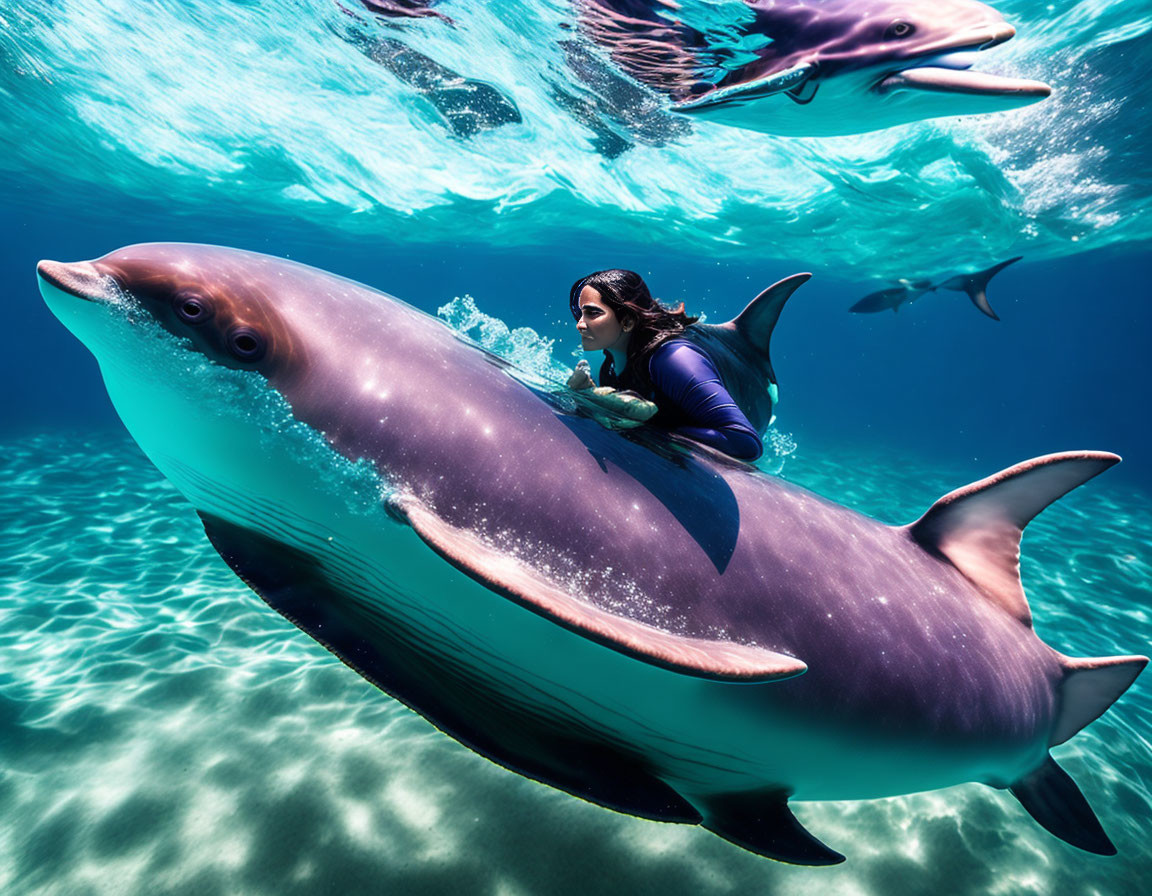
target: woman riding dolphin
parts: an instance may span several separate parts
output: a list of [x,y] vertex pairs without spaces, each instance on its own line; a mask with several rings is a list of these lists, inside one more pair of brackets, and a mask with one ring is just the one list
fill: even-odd
[[1033,459],[947,495],[910,526],[888,526],[675,435],[634,436],[607,430],[554,395],[526,386],[505,363],[460,338],[442,323],[374,289],[283,259],[212,246],[152,244],[128,247],[89,263],[40,263],[41,290],[51,310],[95,353],[116,410],[148,456],[194,506],[220,556],[268,603],[352,667],[457,739],[502,765],[599,804],[647,818],[699,824],[745,849],[785,861],[820,866],[844,858],[803,829],[787,801],[869,799],[978,781],[1011,791],[1042,826],[1080,848],[1106,855],[1116,851],[1077,786],[1048,753],[1106,711],[1148,663],[1144,656],[1069,658],[1038,638],[1018,573],[1022,530],[1045,506],[1120,460],[1106,452],[1076,451]]

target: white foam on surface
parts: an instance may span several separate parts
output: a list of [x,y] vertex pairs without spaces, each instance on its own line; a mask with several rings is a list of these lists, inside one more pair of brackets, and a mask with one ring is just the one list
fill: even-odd
[[557,0],[451,4],[456,28],[430,18],[391,28],[368,20],[363,29],[375,38],[396,39],[463,76],[493,85],[518,106],[523,120],[464,139],[452,135],[430,101],[341,37],[351,20],[329,0],[260,0],[230,4],[75,0],[5,12],[0,86],[0,173],[53,188],[75,203],[78,184],[93,183],[134,196],[161,196],[177,215],[233,208],[278,218],[299,216],[343,235],[371,235],[413,243],[483,242],[528,248],[580,233],[725,257],[804,257],[812,267],[862,269],[876,277],[916,277],[952,267],[958,253],[974,267],[1021,253],[1035,259],[1150,238],[1149,195],[1124,172],[1147,167],[1138,135],[1142,100],[1130,73],[1149,64],[1137,39],[1152,29],[1152,12],[1138,4],[1099,0],[1059,7],[1030,0],[997,4],[1018,29],[1018,38],[981,56],[981,69],[1049,81],[1054,96],[1025,110],[922,122],[876,132],[833,138],[783,138],[693,120],[691,133],[654,146],[630,132],[617,111],[600,108],[601,124],[634,146],[612,160],[595,151],[593,130],[555,99],[559,87],[592,104],[597,97],[567,69],[560,42],[572,39],[570,4]]

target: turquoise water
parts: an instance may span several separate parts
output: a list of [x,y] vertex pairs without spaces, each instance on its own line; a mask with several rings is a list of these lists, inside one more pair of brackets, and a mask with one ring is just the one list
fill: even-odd
[[528,247],[604,234],[717,258],[774,257],[883,277],[930,276],[958,261],[984,266],[1018,253],[1037,260],[1150,238],[1148,181],[1138,174],[1147,161],[1148,41],[1152,9],[1147,3],[1093,0],[1067,5],[1015,0],[993,4],[1018,30],[1017,38],[989,53],[982,69],[1047,80],[1055,90],[1049,100],[1017,111],[836,138],[784,138],[701,124],[673,140],[647,138],[607,118],[605,126],[632,147],[613,159],[595,150],[597,134],[554,98],[558,84],[580,101],[597,104],[595,91],[572,78],[562,46],[573,18],[567,0],[451,3],[456,28],[431,19],[370,32],[394,38],[463,76],[490,83],[516,102],[523,120],[464,140],[453,135],[430,102],[337,34],[349,20],[332,0],[249,0],[233,3],[72,0],[66,3],[32,3],[4,10],[0,86],[0,171],[37,181],[36,204],[48,194],[74,203],[76,187],[94,183],[125,195],[161,197],[167,214],[188,217],[219,211],[304,218],[345,239],[393,238],[424,245],[474,239],[477,228],[503,247]]
[[[1024,534],[1023,578],[1040,636],[1069,656],[1149,653],[1152,646],[1152,427],[1147,417],[1152,137],[1152,3],[1115,0],[995,3],[1019,32],[980,67],[1053,84],[1052,98],[1012,113],[935,120],[843,138],[788,138],[605,108],[596,88],[572,79],[564,49],[572,9],[560,0],[442,3],[456,27],[435,19],[374,25],[376,32],[513,99],[522,119],[466,137],[421,93],[346,38],[347,17],[330,0],[34,1],[0,9],[0,282],[6,284],[0,374],[6,386],[0,449],[0,892],[17,895],[473,893],[1103,894],[1143,893],[1152,863],[1152,680],[1146,672],[1117,705],[1054,754],[1080,785],[1120,852],[1110,860],[1082,853],[1046,834],[1009,795],[973,784],[882,801],[797,804],[797,817],[849,861],[829,869],[797,869],[750,855],[701,830],[642,821],[600,809],[496,767],[378,692],[244,588],[209,545],[194,513],[125,435],[91,357],[43,307],[32,272],[37,259],[80,260],[141,240],[201,240],[291,257],[381,288],[443,318],[533,375],[560,379],[579,355],[566,308],[568,284],[594,268],[622,265],[644,272],[656,293],[720,323],[768,283],[801,269],[816,274],[785,310],[772,347],[783,398],[761,467],[891,523],[911,521],[942,494],[1031,456],[1078,447],[1118,451],[1126,462],[1047,509]],[[893,315],[849,316],[851,303],[892,281],[974,269],[1023,254],[989,289],[1000,323],[983,318],[960,294],[931,294]]]

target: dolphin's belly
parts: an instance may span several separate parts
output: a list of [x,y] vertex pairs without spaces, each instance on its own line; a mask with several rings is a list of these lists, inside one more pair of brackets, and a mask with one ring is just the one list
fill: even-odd
[[[803,676],[788,683],[744,684],[707,680],[660,668],[611,650],[507,600],[464,575],[431,551],[410,528],[381,518],[345,516],[334,526],[255,504],[250,517],[240,522],[315,560],[316,590],[325,622],[305,624],[291,607],[277,606],[275,596],[263,596],[349,664],[463,742],[500,761],[504,745],[526,760],[580,764],[582,754],[608,750],[646,769],[687,797],[783,787],[800,799],[864,799],[937,788],[974,779],[1011,778],[1015,768],[1030,761],[1034,750],[962,751],[932,745],[932,737],[909,739],[867,726],[839,724],[782,689],[803,685]],[[404,666],[375,676],[370,658]],[[233,496],[213,510],[234,512],[240,506]],[[336,626],[353,634],[341,641],[328,635]]]
[[472,700],[485,700],[495,707],[512,708],[519,725],[538,726],[548,737],[585,739],[636,756],[682,793],[719,793],[782,786],[804,799],[868,798],[925,790],[992,776],[1014,779],[1013,768],[1031,763],[1044,744],[954,748],[933,740],[930,719],[923,720],[922,737],[912,739],[870,726],[842,726],[824,717],[819,705],[798,710],[794,698],[784,698],[784,689],[802,689],[804,676],[779,683],[745,684],[707,680],[653,666],[593,642],[495,594],[441,561],[409,530],[397,526],[374,556],[376,569],[404,570],[402,578],[362,593],[352,613],[370,621],[377,633],[403,619],[412,639],[444,675],[444,688],[460,688]]

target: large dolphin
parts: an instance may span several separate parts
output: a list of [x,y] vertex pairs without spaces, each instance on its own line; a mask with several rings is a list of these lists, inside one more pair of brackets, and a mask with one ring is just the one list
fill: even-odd
[[841,135],[876,130],[921,119],[1007,110],[1033,103],[1051,94],[1044,83],[972,71],[980,52],[1009,40],[1016,33],[997,11],[975,0],[747,0],[726,5],[676,2],[672,0],[575,0],[582,31],[630,76],[668,96],[674,110],[726,124],[782,135]]
[[124,248],[92,262],[39,264],[41,290],[51,310],[95,353],[115,407],[145,452],[196,508],[217,551],[268,603],[374,683],[491,760],[586,799],[642,817],[702,825],[746,849],[789,862],[827,865],[843,858],[799,826],[787,800],[870,799],[975,781],[1010,790],[1044,827],[1077,846],[1103,855],[1115,851],[1081,793],[1048,753],[1105,711],[1147,664],[1144,657],[1070,659],[1044,644],[1034,631],[1017,569],[1021,530],[1047,504],[1119,460],[1112,454],[1082,451],[1037,458],[947,495],[911,526],[888,526],[709,450],[640,429],[624,436],[569,411],[564,401],[524,384],[505,363],[455,336],[444,324],[368,287],[283,259],[204,245],[154,244]]

